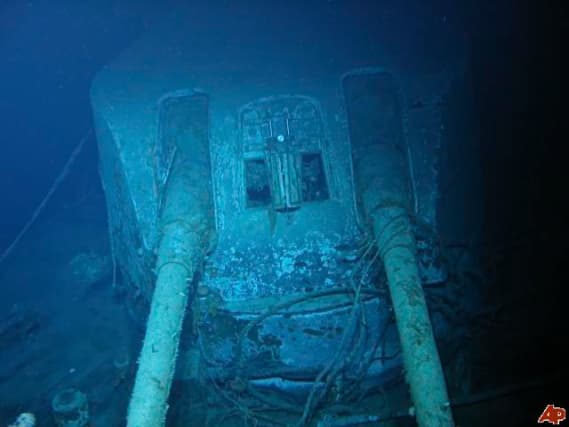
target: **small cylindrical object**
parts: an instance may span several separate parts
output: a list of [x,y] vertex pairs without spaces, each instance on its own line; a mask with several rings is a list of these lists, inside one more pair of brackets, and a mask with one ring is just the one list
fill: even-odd
[[52,408],[54,420],[57,427],[84,427],[88,426],[89,420],[88,402],[85,394],[73,388],[69,388],[63,390],[56,394],[52,400]]

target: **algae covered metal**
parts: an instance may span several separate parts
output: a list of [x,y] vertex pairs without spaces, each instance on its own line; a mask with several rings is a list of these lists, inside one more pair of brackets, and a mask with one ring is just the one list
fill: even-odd
[[[308,63],[288,41],[249,40],[243,45],[210,42],[205,49],[196,42],[185,20],[179,19],[151,31],[100,72],[92,85],[92,100],[101,164],[101,176],[107,199],[113,254],[131,316],[143,326],[150,311],[142,353],[139,373],[129,415],[136,411],[136,391],[162,399],[156,426],[164,422],[172,379],[200,386],[240,393],[275,392],[304,400],[300,423],[309,423],[333,389],[338,402],[390,382],[402,368],[401,346],[388,289],[390,270],[382,263],[399,237],[385,241],[380,224],[392,228],[392,209],[400,210],[406,218],[403,226],[418,288],[445,280],[436,240],[437,160],[441,130],[438,101],[447,89],[445,77],[400,72],[377,52],[358,58],[339,48],[334,61],[316,57]],[[410,104],[420,98],[421,106]]]

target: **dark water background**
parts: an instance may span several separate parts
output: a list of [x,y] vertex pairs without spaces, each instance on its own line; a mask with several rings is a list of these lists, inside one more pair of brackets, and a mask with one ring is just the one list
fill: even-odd
[[[567,225],[561,207],[566,194],[566,176],[559,148],[568,137],[562,126],[567,114],[567,100],[561,94],[563,35],[567,36],[567,11],[562,2],[514,1],[328,1],[296,2],[190,2],[195,12],[197,31],[207,35],[208,23],[221,22],[230,28],[241,19],[248,19],[284,30],[304,31],[316,41],[319,29],[342,43],[349,43],[350,37],[368,37],[370,43],[396,46],[402,53],[402,62],[411,69],[417,64],[435,69],[440,61],[464,55],[468,63],[465,78],[454,86],[446,121],[459,135],[465,98],[472,102],[469,123],[474,122],[480,143],[483,198],[472,203],[481,211],[483,254],[496,265],[496,283],[490,301],[503,303],[506,314],[498,320],[502,326],[479,346],[489,354],[496,348],[494,361],[477,370],[479,376],[502,378],[504,384],[523,383],[567,369],[565,303],[559,285],[567,285],[567,247],[562,237]],[[136,39],[152,22],[178,5],[173,0],[150,3],[106,0],[82,2],[46,1],[0,1],[0,252],[10,244],[48,190],[75,146],[92,125],[88,88],[96,72]],[[92,222],[97,236],[105,229],[105,209],[98,177],[96,146],[92,138],[24,242],[46,234],[52,224]],[[7,310],[14,304],[50,293],[49,284],[28,271],[29,279],[0,281],[0,309]],[[557,385],[539,387],[531,393],[503,403],[509,411],[526,411],[531,415],[547,403],[562,404]],[[81,237],[68,230],[61,240],[54,236],[42,250],[65,251],[58,244],[74,248],[73,239],[96,239],[87,232]],[[18,263],[19,270],[35,269],[31,261],[39,254],[23,251],[4,263]],[[3,409],[0,395],[0,424],[9,422],[2,418],[27,407]],[[533,417],[526,425],[536,425]]]

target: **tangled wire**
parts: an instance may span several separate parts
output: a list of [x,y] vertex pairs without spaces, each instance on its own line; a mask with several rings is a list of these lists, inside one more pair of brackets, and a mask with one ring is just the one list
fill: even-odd
[[[302,295],[274,305],[247,323],[241,330],[236,339],[236,351],[234,361],[230,364],[215,361],[205,351],[202,336],[198,333],[197,339],[202,358],[207,364],[226,370],[236,371],[235,379],[224,384],[213,378],[209,378],[213,390],[220,400],[230,406],[214,421],[217,426],[230,417],[240,416],[247,425],[258,425],[262,422],[277,425],[302,427],[308,425],[314,416],[316,410],[326,403],[330,406],[340,406],[346,410],[346,402],[357,402],[365,396],[366,392],[359,387],[373,362],[379,359],[387,360],[398,356],[398,352],[390,355],[376,355],[378,346],[384,347],[388,329],[394,322],[392,315],[382,330],[378,339],[373,341],[373,347],[367,351],[363,351],[368,343],[367,321],[363,304],[371,298],[386,297],[387,289],[380,287],[373,287],[374,282],[373,278],[377,275],[377,264],[380,254],[374,239],[366,238],[358,247],[353,272],[346,285]],[[333,355],[314,380],[305,403],[301,405],[288,399],[259,392],[250,383],[247,378],[244,346],[249,333],[271,316],[287,314],[292,306],[334,295],[348,295],[352,298],[347,324],[343,331],[338,347]],[[295,423],[287,424],[266,414],[275,411],[291,414],[298,419]]]

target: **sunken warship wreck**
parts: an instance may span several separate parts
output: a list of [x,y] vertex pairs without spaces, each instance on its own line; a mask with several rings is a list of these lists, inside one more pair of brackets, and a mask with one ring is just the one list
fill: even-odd
[[260,425],[353,425],[328,408],[342,406],[355,408],[347,419],[375,421],[373,413],[358,412],[355,402],[405,374],[419,426],[453,426],[447,390],[434,336],[444,332],[446,325],[430,321],[423,288],[446,280],[437,242],[438,155],[442,128],[438,102],[448,89],[446,79],[397,69],[378,53],[361,58],[338,46],[333,62],[307,47],[304,53],[285,37],[256,41],[254,34],[236,42],[195,41],[183,19],[154,29],[98,73],[91,94],[100,158],[100,173],[107,200],[113,259],[120,276],[128,310],[145,333],[127,417],[128,427],[162,426],[175,415],[172,425],[233,425],[235,415],[253,420]]

